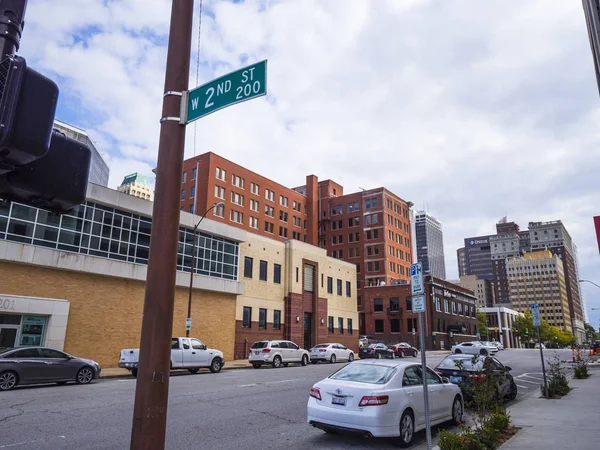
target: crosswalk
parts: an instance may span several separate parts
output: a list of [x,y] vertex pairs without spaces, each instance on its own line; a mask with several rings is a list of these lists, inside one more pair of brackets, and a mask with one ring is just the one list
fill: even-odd
[[514,380],[518,388],[523,389],[539,389],[539,387],[543,382],[543,372],[537,372],[535,373],[527,373],[519,375],[514,377]]

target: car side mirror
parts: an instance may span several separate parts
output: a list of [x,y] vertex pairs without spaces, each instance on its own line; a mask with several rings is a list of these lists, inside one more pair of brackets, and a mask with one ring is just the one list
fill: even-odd
[[513,369],[509,366],[504,366],[506,371],[510,371]]
[[442,382],[445,384],[449,384],[450,382],[448,378],[446,377],[442,377]]

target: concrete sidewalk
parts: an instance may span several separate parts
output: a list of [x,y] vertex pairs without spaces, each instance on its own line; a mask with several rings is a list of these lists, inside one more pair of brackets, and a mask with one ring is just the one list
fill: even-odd
[[[102,368],[100,379],[130,377],[132,376],[128,370],[120,368]],[[252,365],[246,360],[236,360],[234,361],[226,361],[224,366],[221,370],[241,369],[245,369],[252,368]],[[179,370],[175,370],[172,372],[188,372],[184,369]]]
[[584,450],[599,448],[598,427],[600,420],[600,367],[596,364],[590,367],[591,377],[585,380],[570,379],[570,385],[573,389],[568,395],[558,400],[548,400],[541,398],[539,389],[531,397],[520,402],[509,408],[514,425],[522,428],[517,434],[499,448],[505,450],[548,449],[546,448],[563,449],[571,448]]

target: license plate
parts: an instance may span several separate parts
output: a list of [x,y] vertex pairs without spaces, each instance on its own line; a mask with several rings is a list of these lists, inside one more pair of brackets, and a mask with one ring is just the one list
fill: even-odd
[[462,377],[456,376],[450,376],[449,380],[450,380],[451,383],[458,383],[462,381]]
[[254,351],[255,356],[256,355],[259,355],[260,353],[260,351]]
[[346,398],[345,397],[333,396],[332,399],[332,404],[338,405],[345,406],[346,402]]

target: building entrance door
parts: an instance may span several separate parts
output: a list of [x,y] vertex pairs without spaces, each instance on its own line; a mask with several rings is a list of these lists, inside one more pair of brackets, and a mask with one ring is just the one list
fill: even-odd
[[4,325],[4,326],[0,325],[0,348],[12,348],[16,347],[16,343],[18,330],[18,327]]
[[307,350],[311,349],[313,345],[312,332],[312,313],[308,313],[304,312],[304,348]]

